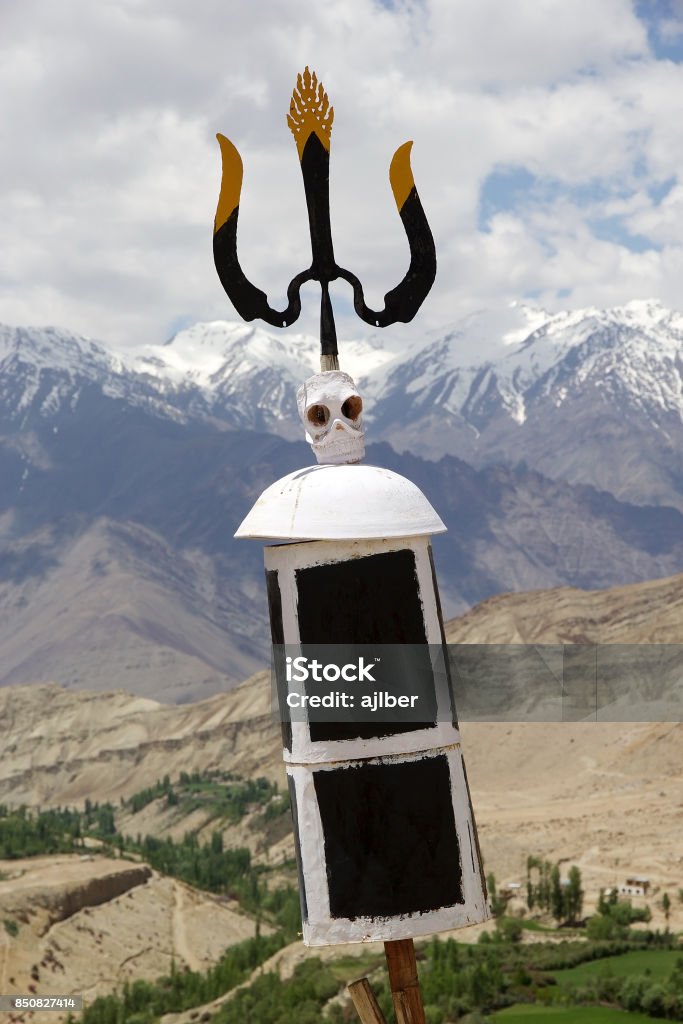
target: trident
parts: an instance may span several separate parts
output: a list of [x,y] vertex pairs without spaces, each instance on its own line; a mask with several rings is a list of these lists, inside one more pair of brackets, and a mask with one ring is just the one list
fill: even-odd
[[287,307],[280,312],[269,305],[267,295],[248,280],[240,266],[237,254],[237,225],[244,164],[236,147],[223,135],[217,134],[222,156],[222,181],[214,225],[213,249],[216,268],[222,285],[235,308],[243,319],[249,321],[259,318],[274,327],[288,327],[298,319],[301,310],[300,287],[312,279],[321,284],[320,338],[321,342],[321,371],[339,369],[336,332],[328,283],[340,278],[352,285],[355,312],[366,323],[383,328],[398,321],[406,323],[412,320],[431,288],[436,274],[436,257],[433,237],[416,189],[410,163],[411,141],[404,143],[394,152],[389,171],[390,183],[410,248],[410,265],[402,281],[384,296],[384,309],[377,311],[367,307],[362,285],[357,276],[337,264],[334,257],[329,208],[329,163],[331,131],[334,113],[322,84],[307,66],[304,73],[298,75],[287,121],[296,142],[303,178],[309,222],[312,256],[310,267],[294,276],[287,288]]

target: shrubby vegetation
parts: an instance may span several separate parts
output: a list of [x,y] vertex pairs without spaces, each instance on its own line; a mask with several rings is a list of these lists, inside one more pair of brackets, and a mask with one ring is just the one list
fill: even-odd
[[507,899],[498,892],[495,875],[491,872],[486,875],[486,887],[488,895],[491,912],[495,919],[501,917],[505,914],[507,906]]
[[[433,938],[420,952],[420,975],[427,1024],[434,1024],[477,1019],[480,1012],[487,1015],[512,1004],[525,1002],[546,1004],[600,1002],[679,1020],[675,995],[683,968],[676,966],[670,977],[649,985],[630,978],[599,978],[574,990],[556,985],[552,972],[633,949],[633,942],[609,943],[571,942],[550,946],[540,944],[519,948],[497,943],[473,946]],[[211,1018],[215,1024],[321,1024],[358,1024],[354,1007],[334,1000],[350,976],[350,968],[340,972],[334,963],[323,963],[316,957],[298,965],[291,978],[284,980],[272,972],[257,976],[248,987],[241,989]],[[83,1024],[114,1024],[123,1019],[129,1024],[151,1024],[150,1008],[163,1005],[165,1011],[191,1005],[182,1001],[189,988],[174,997],[170,978],[159,983],[165,996],[148,996],[144,1011],[135,1003],[129,990],[126,1003],[100,1000],[90,1008]],[[362,968],[372,973],[373,988],[387,1020],[393,1019],[390,994],[382,957]],[[173,983],[180,992],[178,980]]]
[[605,898],[604,893],[601,889],[597,906],[597,913],[588,921],[586,930],[588,938],[595,940],[609,940],[627,937],[631,923],[640,922],[650,923],[651,918],[649,907],[634,908],[629,900],[619,901],[615,890],[610,894],[609,898]]
[[230,772],[191,773],[181,772],[177,783],[173,785],[168,774],[152,786],[139,791],[127,800],[122,799],[121,806],[137,813],[153,801],[164,798],[166,806],[178,806],[187,814],[199,808],[205,809],[210,819],[219,818],[231,823],[238,822],[252,805],[268,805],[273,798],[278,796],[278,786],[263,777],[245,780]]
[[[251,972],[292,938],[283,932],[267,937],[260,936],[239,943],[229,948],[216,966],[204,974],[187,970],[183,971],[172,970],[171,974],[153,982],[140,980],[124,985],[122,992],[95,999],[77,1019],[84,1024],[153,1024],[162,1014],[185,1010],[212,1000],[229,991],[249,977]],[[69,1016],[70,1023],[76,1019]]]
[[[616,977],[595,972],[594,978],[580,985],[558,986],[552,972],[638,949],[645,952],[641,959],[647,964],[647,956],[657,957],[656,947],[674,948],[676,939],[665,933],[650,933],[639,941],[632,939],[619,943],[575,941],[550,945],[538,944],[521,947],[500,942],[493,942],[471,946],[433,939],[424,950],[425,959],[420,963],[420,973],[427,1024],[445,1024],[479,1012],[487,1015],[512,1004],[523,1003],[594,1005],[600,1003],[674,1020],[683,1020],[683,956],[672,971],[657,981],[647,975]],[[384,971],[382,982],[375,986],[381,1007],[390,1020],[391,1000]],[[355,1024],[354,1016],[335,1012],[331,1018],[335,1024]],[[272,1024],[280,1024],[275,1017]]]
[[267,804],[262,816],[263,822],[270,822],[283,815],[290,809],[290,803],[289,792],[277,796]]
[[153,801],[165,796],[167,798],[167,802],[172,804],[177,802],[176,794],[172,787],[170,777],[166,774],[162,780],[159,780],[152,786],[139,791],[127,800],[121,797],[121,807],[129,807],[133,813],[138,813],[145,807]]
[[213,1019],[214,1024],[244,1024],[250,1020],[261,1024],[321,1024],[323,1006],[339,991],[341,984],[329,966],[323,965],[319,958],[312,958],[300,964],[294,970],[292,978],[283,983],[276,973],[267,973],[258,978],[248,987],[237,993],[219,1012]]
[[11,808],[0,804],[0,859],[17,859],[22,857],[73,851],[81,837],[83,816],[79,811],[57,809],[43,812],[33,812],[25,807]]
[[264,878],[268,870],[252,864],[250,851],[242,847],[224,849],[222,832],[214,831],[210,843],[200,844],[195,833],[187,833],[181,841],[150,836],[134,842],[128,841],[125,848],[138,852],[154,868],[167,875],[178,878],[202,889],[223,894],[238,900],[244,908],[258,916],[264,916],[292,933],[301,928],[298,892],[289,885],[269,892]]

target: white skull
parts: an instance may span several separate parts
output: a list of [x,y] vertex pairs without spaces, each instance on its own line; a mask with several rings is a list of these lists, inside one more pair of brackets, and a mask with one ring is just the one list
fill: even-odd
[[353,380],[349,375],[337,370],[318,373],[307,379],[297,392],[298,410],[305,428],[307,440],[311,445],[320,464],[345,464],[358,462],[365,454],[362,414],[363,403]]

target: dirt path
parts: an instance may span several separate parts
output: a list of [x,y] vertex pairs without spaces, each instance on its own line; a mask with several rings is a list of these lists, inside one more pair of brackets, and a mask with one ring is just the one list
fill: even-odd
[[176,881],[174,885],[174,896],[175,902],[172,920],[172,932],[173,948],[176,954],[182,958],[192,971],[203,972],[206,965],[196,957],[187,937],[185,914],[187,892],[184,886]]
[[211,1002],[184,1012],[164,1015],[161,1019],[161,1024],[194,1024],[204,1012],[215,1014],[219,1008],[232,999],[238,991],[251,985],[254,980],[262,974],[274,972],[284,979],[291,977],[297,965],[312,956],[319,957],[322,961],[333,960],[341,955],[363,955],[370,951],[374,952],[383,950],[383,943],[358,943],[341,946],[331,946],[308,949],[301,940],[286,946],[274,954],[251,972],[247,979],[228,992]]

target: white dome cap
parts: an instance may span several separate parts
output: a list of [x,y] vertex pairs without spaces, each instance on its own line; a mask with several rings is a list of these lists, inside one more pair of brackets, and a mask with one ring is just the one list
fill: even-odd
[[387,469],[357,464],[353,465],[317,465],[298,470],[276,481],[262,493],[235,533],[235,538],[295,540],[369,539],[431,535],[446,532],[447,528],[417,486],[402,476]]

